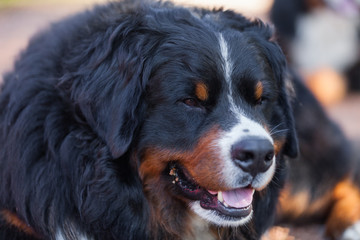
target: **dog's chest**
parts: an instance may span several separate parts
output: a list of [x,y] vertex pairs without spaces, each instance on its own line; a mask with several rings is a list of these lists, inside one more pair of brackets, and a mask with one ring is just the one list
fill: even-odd
[[189,227],[190,231],[187,235],[183,237],[183,240],[217,240],[216,236],[210,227],[210,224],[196,215],[192,215],[189,219]]

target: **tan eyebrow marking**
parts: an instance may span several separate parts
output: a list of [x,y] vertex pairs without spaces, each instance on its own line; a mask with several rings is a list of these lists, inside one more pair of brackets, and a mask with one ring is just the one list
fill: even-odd
[[196,86],[195,93],[197,98],[202,101],[206,101],[208,99],[209,95],[207,86],[203,83],[197,83]]
[[258,81],[255,87],[255,99],[258,100],[262,97],[263,93],[263,86],[262,82],[259,81],[259,83]]

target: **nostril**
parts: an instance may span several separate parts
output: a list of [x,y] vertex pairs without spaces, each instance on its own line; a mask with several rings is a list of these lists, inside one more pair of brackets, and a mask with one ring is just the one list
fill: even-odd
[[265,161],[267,162],[272,160],[274,156],[274,151],[269,151],[265,156]]
[[254,153],[247,151],[242,151],[241,149],[237,149],[232,151],[233,154],[232,155],[233,159],[237,159],[237,160],[245,162],[252,161],[253,158],[254,160]]

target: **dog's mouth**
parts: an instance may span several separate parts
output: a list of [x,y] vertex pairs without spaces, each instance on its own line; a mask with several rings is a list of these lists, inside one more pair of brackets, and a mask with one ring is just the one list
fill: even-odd
[[238,220],[249,216],[252,212],[252,202],[254,191],[254,189],[250,187],[233,189],[234,190],[222,191],[214,191],[208,190],[200,186],[187,174],[185,169],[175,163],[169,164],[169,174],[172,178],[172,182],[181,192],[183,196],[191,200],[200,202],[200,206],[204,209],[209,210],[214,210],[218,215],[231,219]]

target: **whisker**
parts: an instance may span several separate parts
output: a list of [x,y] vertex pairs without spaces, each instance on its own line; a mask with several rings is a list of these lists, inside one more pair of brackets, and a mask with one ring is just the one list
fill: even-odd
[[278,130],[270,133],[270,135],[274,135],[279,133],[286,132],[289,130],[287,129],[281,129],[283,130]]
[[277,125],[271,129],[269,134],[272,135],[276,133],[279,133],[279,131],[286,131],[289,129],[277,130],[283,123],[281,123]]

